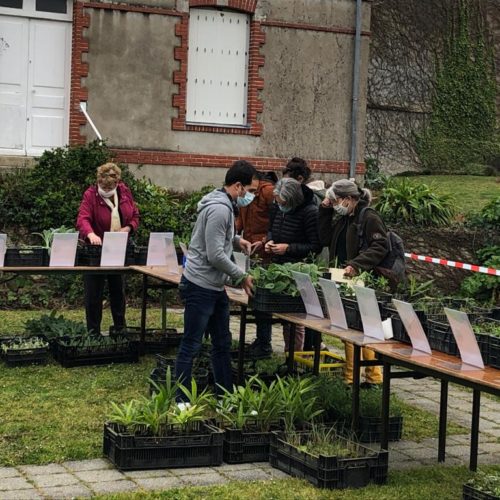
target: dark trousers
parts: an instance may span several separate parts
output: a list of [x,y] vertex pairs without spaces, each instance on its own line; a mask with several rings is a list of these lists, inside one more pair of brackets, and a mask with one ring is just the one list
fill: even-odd
[[[229,308],[229,301],[225,291],[215,291],[201,287],[182,277],[179,287],[180,296],[185,306],[184,319],[184,335],[176,358],[176,378],[182,382],[185,386],[190,387],[193,358],[198,354],[201,347],[203,335],[207,329],[210,333],[212,345],[211,358],[216,389],[216,393],[220,393],[219,385],[229,390],[232,390],[232,376],[230,350],[231,346],[231,334],[229,328],[230,313]],[[186,400],[184,394],[178,393],[178,400]]]
[[261,345],[266,346],[270,346],[272,338],[272,314],[259,311],[255,311],[256,327],[256,342]]
[[87,327],[88,331],[99,335],[101,331],[101,326],[103,303],[103,294],[105,282],[107,279],[109,291],[110,304],[115,330],[120,331],[126,327],[125,318],[125,304],[124,278],[120,275],[96,275],[84,275],[85,306]]

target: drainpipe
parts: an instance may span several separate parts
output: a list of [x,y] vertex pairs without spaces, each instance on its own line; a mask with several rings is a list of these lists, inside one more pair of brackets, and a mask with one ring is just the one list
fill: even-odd
[[361,37],[362,17],[362,0],[356,0],[356,29],[355,36],[354,59],[352,96],[351,137],[351,147],[350,166],[349,177],[354,179],[357,160],[357,146],[358,140],[357,129],[359,102],[359,90],[360,68]]

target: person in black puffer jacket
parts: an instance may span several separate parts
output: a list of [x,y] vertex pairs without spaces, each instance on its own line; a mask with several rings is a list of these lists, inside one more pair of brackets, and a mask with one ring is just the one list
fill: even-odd
[[[274,190],[275,202],[271,210],[270,221],[270,227],[264,252],[271,254],[271,260],[275,263],[298,262],[310,256],[318,253],[321,249],[318,231],[318,208],[314,202],[314,195],[311,189],[292,178],[284,178],[278,182]],[[258,357],[264,357],[272,352],[271,345],[271,329],[272,325],[263,314],[257,320],[257,338],[250,348],[252,353]],[[296,331],[296,350],[302,350],[304,339],[304,328],[297,326]],[[288,351],[289,331],[289,326],[284,326],[285,351]]]

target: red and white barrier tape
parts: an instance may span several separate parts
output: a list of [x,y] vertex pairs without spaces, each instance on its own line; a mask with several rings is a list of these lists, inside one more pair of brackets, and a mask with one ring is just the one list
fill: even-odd
[[454,267],[481,273],[493,275],[500,276],[500,269],[498,269],[481,266],[459,262],[452,261],[445,259],[436,258],[432,257],[419,255],[412,253],[405,253],[405,257],[416,260],[422,261]]

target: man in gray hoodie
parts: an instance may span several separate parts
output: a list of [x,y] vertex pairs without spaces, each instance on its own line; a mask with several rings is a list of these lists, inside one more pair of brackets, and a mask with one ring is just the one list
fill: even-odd
[[[215,383],[227,389],[232,389],[232,377],[230,351],[231,343],[231,334],[229,328],[229,301],[224,288],[229,276],[235,283],[240,283],[248,296],[252,294],[252,278],[244,273],[231,259],[233,246],[250,255],[251,243],[235,234],[235,214],[238,206],[246,206],[252,202],[259,183],[256,170],[249,162],[239,160],[227,171],[223,188],[215,190],[205,196],[198,204],[198,216],[193,230],[184,272],[179,286],[180,296],[185,306],[184,319],[184,334],[176,360],[176,378],[186,384],[190,385],[193,357],[197,355],[200,349],[204,332],[208,329],[212,342],[212,364]],[[178,399],[184,399],[182,394]]]

